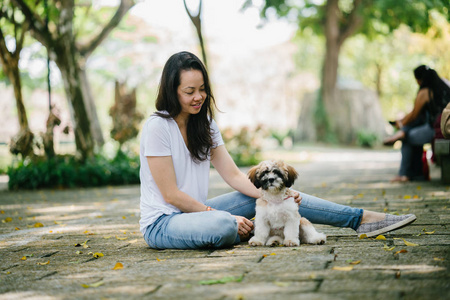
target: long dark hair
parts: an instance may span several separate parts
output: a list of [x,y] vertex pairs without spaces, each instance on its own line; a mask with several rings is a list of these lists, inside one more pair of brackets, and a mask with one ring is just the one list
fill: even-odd
[[[199,58],[192,53],[183,51],[172,55],[165,64],[161,77],[156,103],[157,115],[164,118],[174,118],[180,114],[181,110],[181,106],[178,99],[177,90],[180,84],[180,75],[182,70],[197,70],[202,72],[203,76],[206,98],[199,113],[194,115],[190,115],[187,126],[187,132],[188,148],[192,157],[197,161],[203,161],[207,159],[213,144],[210,125],[214,115],[215,102],[206,68]],[[163,111],[169,112],[167,115]]]
[[450,102],[450,87],[440,78],[435,70],[425,65],[422,65],[414,69],[414,75],[417,80],[420,80],[420,85],[419,90],[424,88],[428,88],[430,101],[427,106],[430,114],[430,120],[433,124],[439,114],[441,114],[446,105]]

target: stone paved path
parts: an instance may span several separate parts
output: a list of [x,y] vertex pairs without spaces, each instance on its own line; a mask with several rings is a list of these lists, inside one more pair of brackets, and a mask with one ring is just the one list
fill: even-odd
[[[320,225],[316,227],[328,235],[327,244],[318,246],[304,245],[295,248],[275,247],[250,248],[244,243],[228,249],[191,251],[179,250],[153,250],[148,248],[142,238],[138,228],[139,204],[139,186],[110,187],[89,189],[0,192],[0,299],[280,299],[450,299],[450,188],[439,183],[439,170],[432,166],[432,181],[424,183],[391,184],[387,181],[396,173],[399,157],[398,152],[385,150],[373,151],[334,149],[301,148],[294,152],[281,152],[265,153],[270,158],[283,158],[293,164],[301,175],[294,188],[340,203],[380,211],[403,214],[415,213],[418,219],[414,224],[386,236],[386,240],[358,239],[352,230]],[[229,191],[216,173],[211,171],[210,197]],[[117,263],[121,263],[124,268],[113,270]]]

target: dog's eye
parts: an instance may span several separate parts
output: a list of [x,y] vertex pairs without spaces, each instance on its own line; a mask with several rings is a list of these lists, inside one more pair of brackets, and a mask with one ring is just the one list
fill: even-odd
[[283,175],[281,171],[277,169],[275,169],[274,168],[273,173],[280,177],[283,177]]
[[269,173],[266,169],[265,171],[261,172],[260,176],[262,177],[263,176]]

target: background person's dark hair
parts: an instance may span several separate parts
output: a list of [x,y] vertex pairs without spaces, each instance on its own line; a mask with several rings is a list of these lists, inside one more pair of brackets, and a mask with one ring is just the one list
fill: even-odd
[[420,86],[419,90],[425,88],[429,88],[429,96],[430,100],[427,106],[430,113],[430,122],[432,126],[437,117],[442,112],[445,107],[450,101],[450,87],[440,78],[435,70],[425,65],[422,65],[414,69],[414,75],[417,80],[420,80]]
[[[175,118],[181,111],[181,106],[178,99],[177,90],[180,84],[180,75],[182,70],[198,70],[202,72],[204,81],[204,86],[206,94],[206,98],[199,113],[190,116],[187,126],[187,130],[188,148],[192,157],[198,161],[202,161],[206,160],[213,145],[210,123],[213,118],[214,114],[215,101],[212,92],[208,74],[205,67],[199,58],[190,52],[180,52],[171,56],[165,64],[161,77],[156,103],[157,115],[164,118]],[[168,115],[161,112],[167,111]]]

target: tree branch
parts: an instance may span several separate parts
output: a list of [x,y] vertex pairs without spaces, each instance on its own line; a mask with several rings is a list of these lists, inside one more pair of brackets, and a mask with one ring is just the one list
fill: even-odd
[[9,78],[9,72],[10,74],[8,67],[9,66],[8,61],[10,61],[12,59],[12,55],[6,47],[5,38],[1,29],[0,27],[0,58],[2,63],[3,69],[8,76]]
[[354,2],[354,6],[348,17],[348,21],[346,25],[341,31],[339,37],[339,45],[342,45],[345,40],[356,32],[357,29],[361,26],[363,21],[362,17],[357,13],[359,9],[362,4],[362,0],[355,0]]
[[116,12],[109,22],[105,26],[100,33],[89,42],[85,45],[79,47],[80,55],[86,58],[93,52],[110,33],[120,22],[125,15],[129,10],[135,4],[134,0],[121,0],[121,3]]
[[26,20],[27,20],[34,37],[42,44],[48,48],[52,43],[52,38],[50,33],[45,25],[44,21],[38,15],[31,11],[28,5],[22,0],[12,0],[12,3],[16,5],[21,11],[24,15]]

